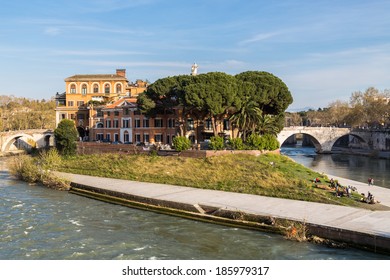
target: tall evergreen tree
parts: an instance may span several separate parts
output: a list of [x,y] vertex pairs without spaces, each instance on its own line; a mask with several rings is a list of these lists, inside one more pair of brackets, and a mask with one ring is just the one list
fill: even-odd
[[58,124],[58,126],[54,131],[56,146],[60,153],[64,155],[74,155],[76,152],[77,146],[76,142],[78,137],[78,133],[74,123],[72,120],[64,119]]

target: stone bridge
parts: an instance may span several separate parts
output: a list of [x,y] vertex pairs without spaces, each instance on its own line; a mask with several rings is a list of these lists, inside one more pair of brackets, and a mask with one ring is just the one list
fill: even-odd
[[10,152],[18,150],[25,150],[29,151],[34,148],[43,148],[47,147],[54,146],[54,134],[52,130],[42,129],[33,129],[31,130],[22,130],[16,131],[0,132],[0,139],[1,151],[2,153],[6,152]]
[[278,134],[277,138],[281,146],[291,135],[301,134],[309,136],[313,143],[316,149],[316,153],[330,153],[334,144],[340,138],[346,135],[350,135],[355,137],[360,141],[360,145],[369,148],[373,148],[372,145],[371,135],[369,131],[356,131],[349,128],[327,127],[314,127],[294,126],[286,127]]

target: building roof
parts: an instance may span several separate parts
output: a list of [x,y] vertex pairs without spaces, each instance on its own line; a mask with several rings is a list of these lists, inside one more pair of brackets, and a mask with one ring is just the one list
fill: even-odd
[[127,106],[132,107],[137,107],[137,103],[136,105],[137,99],[132,97],[127,97],[129,98],[121,98],[114,102],[114,103],[106,105],[104,109],[113,109]]
[[77,74],[79,75],[75,75],[65,78],[65,82],[69,82],[86,81],[100,81],[113,80],[124,81],[128,81],[127,78],[120,75],[114,74]]

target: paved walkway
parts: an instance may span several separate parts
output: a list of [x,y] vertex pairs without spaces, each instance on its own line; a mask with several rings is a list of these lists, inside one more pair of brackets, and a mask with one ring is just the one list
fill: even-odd
[[[63,177],[75,183],[112,191],[143,197],[188,204],[193,205],[197,204],[202,205],[206,205],[223,209],[238,211],[265,216],[272,216],[278,218],[290,219],[328,227],[343,229],[388,238],[390,239],[390,211],[373,211],[357,208],[283,199],[253,195],[201,189],[162,184],[147,183],[115,179],[103,178],[72,174],[62,173],[58,173]],[[359,190],[357,191],[366,193],[369,189],[382,204],[390,206],[390,189],[373,186],[337,177],[338,176],[329,176],[339,180],[344,185],[353,185]]]

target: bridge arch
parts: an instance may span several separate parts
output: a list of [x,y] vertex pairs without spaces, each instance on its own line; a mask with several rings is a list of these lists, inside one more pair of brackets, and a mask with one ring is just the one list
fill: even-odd
[[281,147],[290,137],[301,134],[304,136],[308,136],[314,146],[316,150],[316,151],[320,151],[322,149],[321,144],[318,139],[314,136],[308,133],[292,132],[288,134],[287,134],[282,138],[278,139]]
[[[332,145],[332,149],[338,141],[344,139],[342,138],[348,137],[348,145],[344,147],[347,148],[369,148],[369,144],[367,140],[367,139],[356,133],[352,132],[345,134],[336,138]],[[354,138],[352,139],[351,140],[351,135]]]
[[23,149],[29,151],[33,148],[38,148],[37,143],[34,138],[30,135],[23,133],[19,133],[21,134],[16,134],[11,136],[3,142],[1,149],[2,152],[7,152],[11,150],[13,144],[17,149],[18,150]]

